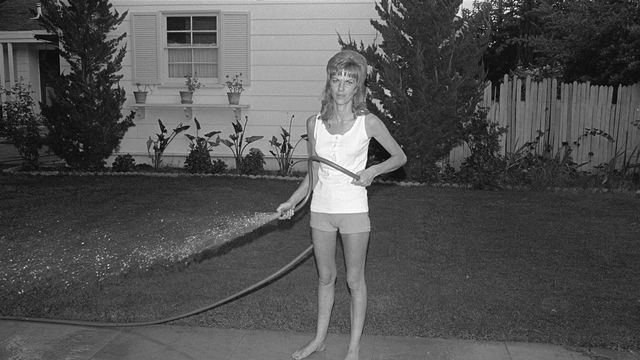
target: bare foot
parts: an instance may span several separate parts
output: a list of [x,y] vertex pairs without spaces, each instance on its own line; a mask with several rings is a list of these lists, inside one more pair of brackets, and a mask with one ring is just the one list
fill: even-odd
[[312,341],[292,354],[292,359],[296,360],[300,360],[305,358],[316,352],[320,352],[325,350],[325,344],[321,341],[312,340]]
[[354,350],[349,350],[345,358],[345,360],[358,360],[359,358],[359,353],[358,349]]

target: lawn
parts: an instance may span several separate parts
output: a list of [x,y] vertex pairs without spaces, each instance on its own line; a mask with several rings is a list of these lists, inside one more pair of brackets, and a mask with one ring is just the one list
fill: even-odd
[[[584,192],[477,191],[463,189],[374,185],[369,189],[373,229],[367,264],[369,303],[365,334],[540,342],[574,346],[640,350],[640,197],[632,194],[599,194]],[[283,266],[309,246],[308,214],[304,211],[292,221],[270,223],[219,251],[178,261],[170,253],[191,249],[180,245],[202,234],[237,228],[257,213],[269,213],[297,187],[296,181],[217,177],[67,176],[44,177],[0,175],[0,315],[6,315],[106,321],[146,321],[172,316],[208,305],[259,280]],[[309,258],[280,279],[238,300],[207,312],[174,323],[181,325],[284,330],[315,331],[315,297],[316,277],[313,258]],[[339,252],[339,280],[330,332],[349,332],[349,300],[342,259]]]

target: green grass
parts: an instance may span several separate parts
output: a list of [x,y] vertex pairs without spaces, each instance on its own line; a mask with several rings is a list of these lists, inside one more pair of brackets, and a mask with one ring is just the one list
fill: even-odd
[[[369,304],[365,333],[503,341],[524,341],[619,349],[640,349],[640,198],[630,194],[602,194],[559,192],[480,191],[375,185],[369,189],[373,229],[367,264]],[[125,245],[183,239],[211,227],[222,218],[247,216],[256,212],[270,212],[296,188],[297,182],[217,177],[160,178],[136,176],[38,177],[0,175],[0,246],[21,259],[44,255],[57,259],[81,246]],[[189,263],[134,272],[97,283],[89,276],[66,288],[56,283],[55,273],[21,292],[0,275],[0,314],[105,321],[143,321],[167,317],[208,305],[259,280],[280,268],[309,246],[308,213],[303,213],[293,222],[272,223],[234,243],[224,250]],[[221,308],[175,322],[182,325],[287,330],[314,332],[316,272],[312,257],[275,282]],[[342,256],[339,252],[339,279],[330,332],[349,332],[349,298],[345,282]],[[70,266],[81,273],[86,265]]]

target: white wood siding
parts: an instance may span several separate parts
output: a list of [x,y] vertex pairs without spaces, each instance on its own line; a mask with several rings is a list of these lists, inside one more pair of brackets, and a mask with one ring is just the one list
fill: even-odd
[[[377,17],[374,0],[277,1],[273,0],[204,1],[198,0],[134,0],[122,1],[114,0],[114,6],[120,11],[129,10],[130,14],[136,12],[185,11],[249,12],[250,22],[250,84],[242,95],[241,103],[251,106],[242,112],[242,116],[249,116],[248,135],[263,135],[264,139],[251,145],[261,149],[266,156],[270,157],[268,140],[280,134],[280,126],[287,126],[290,115],[296,115],[291,139],[294,143],[305,131],[304,125],[305,119],[319,111],[321,94],[325,79],[325,65],[329,58],[339,50],[338,33],[345,39],[349,37],[369,45],[377,36],[369,20]],[[180,122],[194,125],[192,120],[186,122],[182,108],[146,108],[144,119],[135,119],[136,127],[130,129],[122,143],[119,153],[146,154],[146,142],[149,136],[154,137],[158,131],[157,118],[161,119],[170,130]],[[232,133],[233,113],[231,109],[218,109],[210,110],[198,108],[193,111],[204,131],[221,130],[225,138]],[[205,88],[199,89],[194,96],[194,104],[227,104],[226,89],[215,84],[206,84]],[[178,91],[184,86],[156,86],[147,98],[148,103],[179,103]],[[123,63],[123,83],[130,98],[127,106],[133,107],[132,59],[129,53]],[[187,155],[189,142],[180,134],[167,150],[166,154]],[[215,157],[229,157],[231,153],[229,149],[222,145],[211,154]],[[306,155],[306,148],[302,143],[294,155],[301,157]],[[131,24],[128,19],[121,26],[121,31],[130,32]]]

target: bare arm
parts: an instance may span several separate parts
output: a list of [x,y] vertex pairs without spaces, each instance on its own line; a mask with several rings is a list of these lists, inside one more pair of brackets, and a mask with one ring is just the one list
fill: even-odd
[[405,153],[395,139],[393,138],[384,124],[378,117],[373,114],[368,114],[365,120],[365,126],[368,136],[376,139],[380,145],[391,155],[388,159],[381,163],[373,165],[359,173],[360,179],[353,184],[364,186],[370,185],[374,178],[382,174],[396,170],[405,164],[407,160]]
[[[313,164],[313,179],[311,179],[311,186],[308,172],[298,187],[289,198],[288,200],[278,206],[276,211],[281,214],[280,219],[289,219],[293,214],[293,210],[297,204],[305,198],[309,190],[309,186],[314,187],[318,180],[318,172],[319,164],[315,161]],[[314,132],[316,115],[308,117],[306,126],[308,138],[307,147],[308,156],[315,155],[315,143]]]

